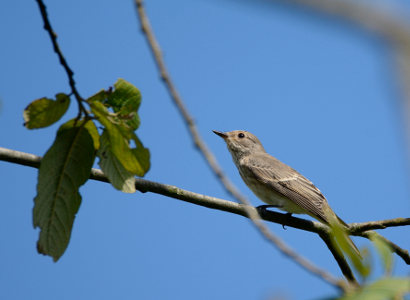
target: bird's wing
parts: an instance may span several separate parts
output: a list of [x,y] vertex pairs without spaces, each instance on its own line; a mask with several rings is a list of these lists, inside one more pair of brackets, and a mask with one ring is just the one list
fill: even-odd
[[317,187],[310,181],[295,170],[266,153],[255,155],[248,159],[245,167],[247,168],[249,173],[258,181],[268,185],[276,192],[284,196],[316,218],[326,223],[328,223],[326,215],[330,209],[326,199]]

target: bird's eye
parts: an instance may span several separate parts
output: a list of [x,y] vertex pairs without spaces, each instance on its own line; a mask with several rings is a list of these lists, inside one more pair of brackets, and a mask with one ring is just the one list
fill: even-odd
[[239,133],[238,136],[240,138],[244,138],[245,137],[244,133]]

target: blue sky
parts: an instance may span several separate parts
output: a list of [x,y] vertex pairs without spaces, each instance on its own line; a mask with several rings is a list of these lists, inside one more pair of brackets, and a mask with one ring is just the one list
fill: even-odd
[[[258,136],[268,152],[295,168],[315,183],[326,196],[333,209],[348,223],[410,216],[407,161],[397,87],[390,49],[379,39],[344,24],[275,5],[261,7],[226,1],[147,1],[147,10],[175,83],[196,121],[201,134],[230,178],[255,205],[261,204],[242,182],[224,144],[211,130],[245,129]],[[0,162],[2,197],[0,204],[0,283],[0,299],[266,299],[270,296],[282,295],[290,299],[315,299],[336,294],[334,289],[306,272],[267,243],[246,219],[149,193],[122,194],[106,184],[89,181],[81,190],[83,201],[76,219],[69,247],[58,263],[38,254],[34,247],[39,233],[33,229],[31,216],[37,173],[35,169]],[[138,135],[151,152],[152,164],[147,179],[230,200],[196,150],[178,113],[162,84],[140,29],[132,1],[47,1],[48,11],[62,49],[72,69],[81,95],[87,97],[123,77],[141,89],[143,100],[140,110],[141,124]],[[59,92],[69,92],[66,75],[53,52],[35,1],[3,1],[0,5],[0,35],[3,41],[0,51],[0,136],[1,146],[40,155],[52,144],[58,124],[46,129],[29,131],[23,127],[22,111],[30,101],[44,96],[52,97]],[[300,253],[337,276],[341,275],[327,248],[315,235],[289,228],[285,231],[278,224],[269,224],[270,228]],[[404,248],[410,249],[409,227],[383,230],[383,234]],[[408,266],[396,258],[395,275],[408,275]],[[64,120],[72,119],[78,106],[72,105]],[[354,238],[359,246],[369,246],[366,240]]]

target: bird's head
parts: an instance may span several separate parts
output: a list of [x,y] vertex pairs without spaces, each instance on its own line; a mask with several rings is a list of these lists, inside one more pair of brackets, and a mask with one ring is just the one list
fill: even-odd
[[265,152],[265,150],[257,137],[251,133],[246,131],[241,130],[237,130],[228,132],[222,132],[213,130],[214,133],[223,138],[227,145],[228,149],[231,153],[234,159],[239,159],[244,156],[254,153],[261,152]]

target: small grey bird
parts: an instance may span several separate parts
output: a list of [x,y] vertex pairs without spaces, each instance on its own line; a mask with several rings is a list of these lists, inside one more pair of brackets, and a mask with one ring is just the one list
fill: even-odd
[[[314,184],[295,170],[267,153],[258,138],[254,135],[246,131],[239,130],[227,132],[222,132],[213,130],[213,132],[224,139],[231,154],[234,162],[243,180],[256,196],[266,203],[292,214],[307,214],[320,221],[328,225],[334,221],[339,222],[347,226],[333,211],[330,207],[325,197]],[[354,244],[354,248],[358,251]]]

